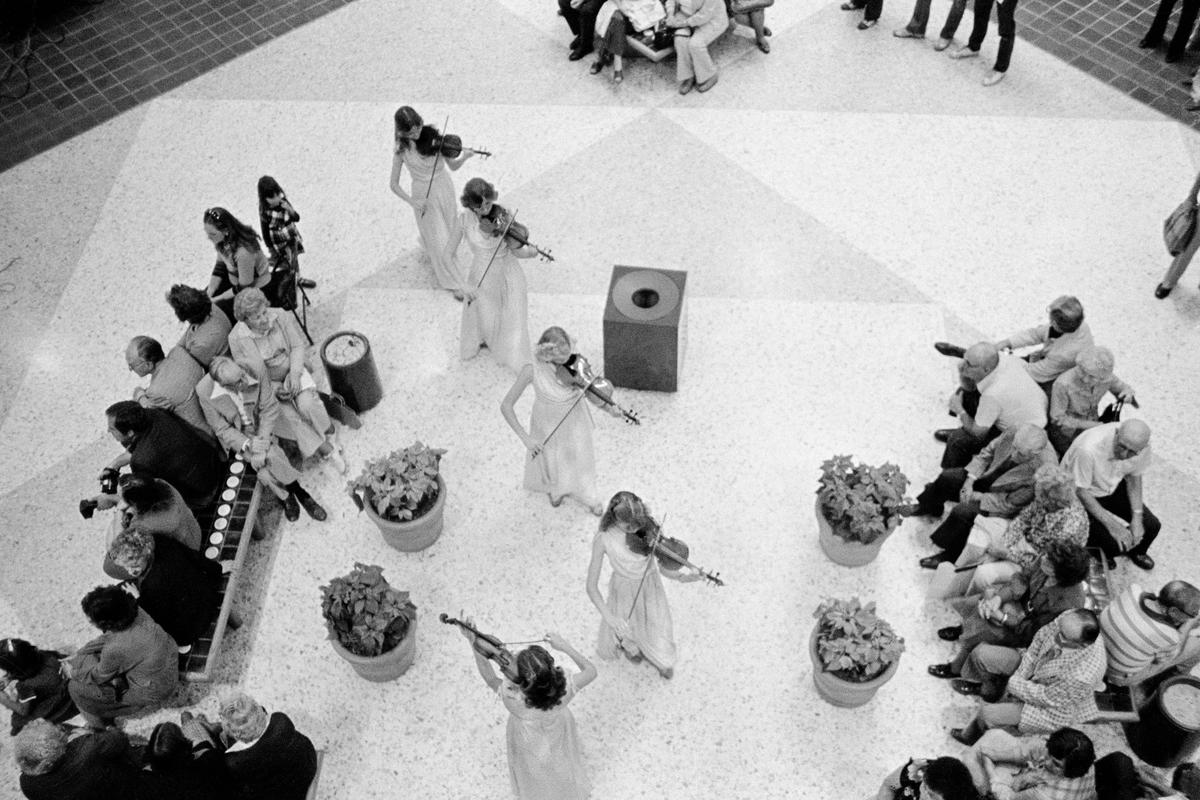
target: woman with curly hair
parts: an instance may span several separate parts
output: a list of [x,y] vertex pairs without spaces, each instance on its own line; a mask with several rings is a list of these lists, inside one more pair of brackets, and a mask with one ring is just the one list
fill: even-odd
[[221,310],[215,307],[210,297],[199,289],[180,284],[172,286],[166,297],[178,320],[189,325],[177,344],[206,370],[213,358],[228,352],[227,339],[232,326],[229,317]]
[[200,551],[203,541],[203,534],[199,523],[179,492],[169,483],[160,479],[134,474],[124,474],[118,481],[117,512],[109,544],[121,530],[135,528],[151,535],[162,535],[173,539],[194,551]]
[[75,716],[77,712],[67,690],[67,683],[61,672],[60,663],[65,654],[39,649],[23,639],[0,639],[0,675],[3,679],[3,690],[0,694],[0,704],[11,711],[11,734],[16,735],[30,722],[36,719],[45,719],[55,723],[61,723]]
[[950,757],[941,757],[933,760],[911,759],[885,779],[877,795],[877,800],[981,800],[981,796],[972,779],[971,773],[961,760]]
[[205,211],[202,218],[205,233],[216,249],[217,258],[207,291],[214,304],[224,312],[227,318],[231,318],[233,301],[237,293],[248,288],[264,289],[271,281],[270,263],[261,246],[258,234],[249,226],[240,221],[225,208],[213,207]]
[[[640,498],[631,492],[621,491],[612,497],[600,522],[593,544],[586,584],[588,596],[602,616],[597,651],[601,658],[612,659],[622,652],[633,661],[647,660],[667,679],[672,678],[676,655],[671,614],[662,579],[663,575],[681,582],[691,582],[702,579],[698,572],[660,569],[657,559],[649,550],[648,543],[659,533],[659,527]],[[603,560],[607,557],[612,569],[607,599],[600,593],[599,582]]]
[[[580,672],[567,676],[544,647],[533,645],[520,652],[516,657],[518,677],[515,682],[499,677],[490,661],[474,649],[477,670],[489,689],[497,693],[510,714],[507,725],[507,750],[511,784],[514,795],[521,800],[582,800],[589,795],[589,783],[574,718],[567,706],[579,691],[595,679],[597,672],[593,664],[556,633],[550,632],[545,640],[550,646],[571,658]],[[463,627],[463,635],[474,645],[475,634]],[[467,618],[466,623],[473,626],[473,620]]]

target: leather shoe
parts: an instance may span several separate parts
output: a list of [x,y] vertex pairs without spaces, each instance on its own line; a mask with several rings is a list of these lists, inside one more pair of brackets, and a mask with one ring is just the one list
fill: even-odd
[[1138,42],[1138,48],[1147,49],[1158,47],[1161,43],[1161,38],[1157,37],[1145,36]]
[[1148,571],[1153,569],[1155,565],[1155,561],[1148,554],[1142,553],[1138,553],[1136,554],[1130,554],[1128,557],[1133,564],[1142,569]]
[[1160,283],[1157,286],[1154,292],[1154,296],[1159,299],[1163,299],[1170,295],[1173,287],[1166,287]]
[[1173,63],[1177,62],[1183,58],[1184,54],[1183,52],[1178,52],[1173,50],[1169,50],[1164,60],[1167,63]]
[[940,341],[934,343],[935,349],[943,355],[955,358],[962,358],[965,354],[965,348],[951,344],[947,342]]
[[964,45],[950,54],[950,58],[955,59],[963,59],[977,57],[980,55],[979,51],[971,49],[968,45]]
[[857,30],[867,30],[875,26],[878,20],[861,20],[857,25]]
[[974,744],[966,737],[964,728],[954,728],[949,731],[950,737],[956,741],[964,745],[969,747]]
[[685,95],[692,91],[695,86],[695,81],[691,78],[687,78],[679,83],[678,88],[679,95]]
[[289,493],[287,497],[284,501],[284,512],[286,519],[290,522],[294,522],[298,520],[300,514],[300,510],[298,501],[294,494]]
[[938,637],[945,641],[957,641],[963,633],[963,626],[948,626],[938,630]]
[[981,684],[960,678],[956,678],[951,681],[951,686],[954,691],[965,696],[981,696]]
[[952,40],[944,38],[940,38],[934,43],[933,49],[938,52],[943,51],[949,47]]
[[582,49],[572,49],[569,54],[568,59],[572,62],[580,60],[586,56],[590,52]]
[[327,518],[327,514],[324,508],[309,495],[308,497],[300,498],[299,502],[309,516],[316,521],[325,521]]
[[928,666],[928,673],[936,678],[945,679],[957,679],[957,674],[953,672],[949,663],[933,664]]
[[719,75],[715,74],[710,78],[703,82],[696,84],[696,90],[700,93],[708,92],[718,81]]
[[920,559],[919,562],[920,567],[924,569],[936,570],[941,564],[946,562],[946,559],[940,554],[926,557]]
[[913,503],[901,505],[897,510],[901,516],[906,518],[914,516],[925,516],[929,517],[934,516],[921,508],[919,504]]
[[947,443],[951,435],[958,429],[954,428],[942,428],[934,431],[933,436],[938,442]]

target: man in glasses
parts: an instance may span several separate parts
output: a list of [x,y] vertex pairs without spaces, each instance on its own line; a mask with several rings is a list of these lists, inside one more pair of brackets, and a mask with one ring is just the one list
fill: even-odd
[[1143,476],[1151,461],[1150,427],[1143,420],[1131,419],[1120,423],[1108,423],[1084,430],[1075,440],[1063,458],[1062,464],[1074,477],[1077,494],[1089,515],[1090,527],[1088,544],[1102,549],[1111,570],[1118,555],[1125,555],[1138,567],[1148,571],[1155,566],[1147,551],[1161,529],[1161,522],[1143,503]]
[[1117,419],[1102,419],[1099,404],[1108,392],[1137,409],[1138,405],[1133,389],[1114,374],[1114,356],[1106,347],[1087,347],[1076,356],[1076,365],[1062,374],[1055,380],[1051,394],[1049,415],[1050,421],[1047,430],[1052,444],[1060,458],[1065,453],[1080,432]]

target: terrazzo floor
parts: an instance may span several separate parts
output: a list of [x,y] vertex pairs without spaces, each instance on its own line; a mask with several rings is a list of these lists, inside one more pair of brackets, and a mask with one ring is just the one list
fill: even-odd
[[[818,550],[812,499],[819,462],[836,452],[900,465],[916,486],[934,475],[939,452],[928,431],[943,424],[953,369],[928,344],[1001,336],[1041,320],[1049,300],[1066,291],[1081,297],[1097,340],[1116,350],[1118,373],[1136,387],[1159,454],[1147,484],[1150,504],[1166,523],[1149,577],[1122,563],[1117,583],[1200,577],[1194,504],[1200,472],[1194,368],[1200,308],[1193,275],[1165,302],[1150,294],[1166,263],[1159,226],[1192,182],[1200,150],[1196,134],[1034,48],[1020,48],[1009,79],[988,90],[978,84],[996,44],[994,30],[978,63],[956,63],[922,45],[885,36],[908,9],[889,8],[870,36],[830,2],[783,0],[769,11],[773,52],[765,57],[741,31],[716,46],[722,81],[707,95],[675,95],[672,65],[630,62],[620,88],[564,57],[569,36],[546,2],[455,0],[452,14],[407,0],[358,0],[0,175],[0,365],[0,632],[51,644],[91,637],[77,600],[101,579],[102,521],[82,522],[74,509],[116,447],[104,432],[103,408],[134,388],[121,354],[129,336],[146,332],[171,342],[180,332],[161,296],[172,282],[204,283],[213,259],[199,217],[212,204],[253,220],[256,177],[274,174],[303,215],[304,273],[319,282],[309,323],[316,338],[351,327],[371,337],[387,394],[361,430],[343,435],[351,465],[417,438],[446,449],[447,531],[429,551],[409,556],[389,549],[343,496],[343,477],[319,471],[310,478],[331,519],[285,525],[253,548],[248,581],[238,599],[248,624],[233,636],[214,683],[181,696],[211,711],[221,690],[239,685],[290,716],[326,753],[320,798],[506,798],[503,710],[478,679],[466,644],[435,615],[464,611],[509,640],[556,630],[591,654],[598,620],[583,591],[594,519],[575,506],[556,509],[520,490],[521,449],[497,411],[512,376],[486,358],[457,359],[458,304],[434,287],[409,210],[387,192],[392,111],[407,103],[496,156],[467,164],[454,178],[487,177],[558,260],[528,263],[531,331],[562,324],[598,362],[605,290],[614,263],[688,270],[688,340],[680,392],[626,394],[645,421],[639,429],[597,416],[599,488],[638,491],[728,586],[668,585],[682,657],[673,682],[626,663],[608,664],[574,705],[597,798],[861,798],[907,756],[958,752],[945,730],[968,719],[972,704],[923,672],[951,652],[933,633],[948,612],[924,601],[928,526],[907,522],[868,568],[836,568]],[[375,563],[419,605],[418,661],[399,682],[378,686],[356,679],[324,641],[317,587],[358,561]],[[837,710],[817,699],[806,650],[812,610],[824,595],[872,598],[908,642],[897,676],[869,706]],[[9,740],[0,738],[0,798],[18,797]],[[1121,744],[1116,728],[1089,725],[1105,753]],[[128,723],[143,733],[176,708]],[[290,77],[268,88],[264,73]]]

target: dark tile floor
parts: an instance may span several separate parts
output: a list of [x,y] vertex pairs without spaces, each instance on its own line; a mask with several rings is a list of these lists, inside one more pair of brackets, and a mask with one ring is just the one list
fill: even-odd
[[72,6],[40,21],[29,36],[3,46],[0,67],[9,69],[0,85],[0,172],[268,41],[353,0],[85,0],[79,3],[42,3],[42,7],[67,5]]

